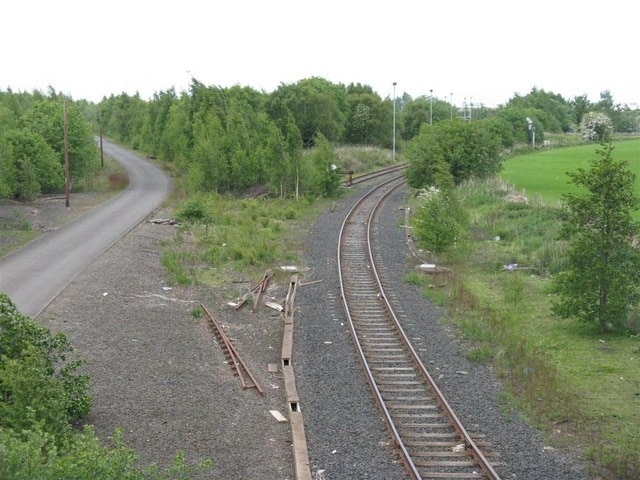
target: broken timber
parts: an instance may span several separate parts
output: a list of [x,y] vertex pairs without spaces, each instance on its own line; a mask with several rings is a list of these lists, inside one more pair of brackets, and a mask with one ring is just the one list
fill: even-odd
[[263,275],[262,279],[251,289],[251,291],[244,295],[240,301],[234,308],[237,310],[241,309],[245,304],[250,294],[253,298],[253,308],[254,313],[263,295],[266,291],[268,287],[270,281],[273,276],[273,271],[267,270]]
[[201,307],[207,316],[208,322],[215,334],[218,338],[226,355],[235,369],[244,389],[251,388],[256,388],[260,395],[264,395],[264,391],[237,352],[235,348],[219,323],[214,318],[205,305],[201,303]]

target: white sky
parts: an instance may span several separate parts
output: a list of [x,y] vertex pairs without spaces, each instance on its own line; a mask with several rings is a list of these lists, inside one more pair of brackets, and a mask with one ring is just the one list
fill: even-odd
[[533,86],[560,94],[567,99],[586,93],[591,101],[597,101],[602,90],[610,90],[616,103],[640,104],[638,53],[640,25],[639,4],[630,0],[595,2],[568,0],[392,0],[385,2],[354,0],[202,0],[5,0],[0,8],[0,90],[29,91],[35,89],[46,92],[49,85],[71,96],[96,101],[111,94],[139,92],[143,99],[174,86],[179,92],[187,87],[192,76],[207,85],[227,87],[237,84],[271,92],[279,85],[318,75],[336,83],[367,83],[382,97],[393,96],[393,81],[397,82],[396,94],[408,93],[413,97],[430,94],[448,101],[461,105],[465,99],[491,106],[507,102],[515,93],[527,94]]

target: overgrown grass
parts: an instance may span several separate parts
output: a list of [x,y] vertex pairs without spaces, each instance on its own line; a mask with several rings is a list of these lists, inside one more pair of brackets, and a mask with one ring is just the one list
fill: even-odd
[[73,188],[74,192],[104,192],[121,190],[127,187],[129,183],[128,176],[122,167],[114,160],[110,157],[104,156],[104,168],[100,168],[90,176],[81,179],[74,183]]
[[[181,230],[175,241],[164,246],[163,262],[173,283],[196,283],[218,286],[228,282],[230,277],[259,278],[266,269],[299,262],[305,236],[299,233],[308,231],[319,211],[330,206],[333,201],[311,197],[304,197],[299,200],[274,198],[243,199],[215,194],[189,194],[186,179],[173,163],[158,160],[162,168],[174,177],[176,187],[169,202],[177,205],[176,215],[182,222]],[[343,146],[334,149],[341,171],[367,172],[391,164],[391,152],[377,147]]]
[[[335,149],[335,152],[343,171],[352,171],[356,173],[366,173],[382,167],[387,166],[392,164],[392,155],[390,150],[372,146],[342,146]],[[396,157],[397,164],[402,161],[399,154]]]
[[191,196],[178,207],[175,215],[183,223],[181,236],[190,241],[176,241],[166,247],[163,256],[163,264],[167,269],[171,281],[175,283],[200,283],[218,286],[240,271],[245,278],[258,278],[267,269],[298,262],[304,237],[295,235],[295,231],[305,231],[324,201],[281,199],[239,199],[212,194]]
[[[553,316],[550,310],[551,296],[547,293],[551,275],[562,267],[563,243],[556,241],[562,213],[536,200],[526,203],[523,196],[512,190],[503,181],[470,182],[460,187],[459,196],[470,214],[472,233],[466,261],[455,264],[452,273],[442,275],[435,287],[425,288],[425,293],[440,303],[448,304],[449,320],[457,324],[472,346],[467,356],[472,361],[493,362],[508,386],[509,409],[516,407],[548,434],[548,441],[557,445],[580,443],[601,474],[609,478],[638,478],[640,465],[640,338],[637,331],[638,314],[628,322],[629,331],[601,334],[596,326]],[[512,272],[504,267],[515,262],[519,266]]]
[[14,209],[12,215],[1,219],[0,224],[0,258],[20,246],[25,244],[37,237],[40,233],[33,228],[27,217],[18,209]]

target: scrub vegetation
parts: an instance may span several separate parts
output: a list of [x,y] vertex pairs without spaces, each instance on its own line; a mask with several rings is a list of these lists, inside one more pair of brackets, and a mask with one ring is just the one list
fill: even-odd
[[[110,95],[97,104],[69,99],[51,89],[48,93],[0,92],[0,198],[23,202],[45,193],[61,193],[64,181],[62,104],[68,104],[72,189],[106,188],[93,176],[100,168],[94,136],[99,130],[112,139],[158,160],[176,177],[175,214],[181,225],[173,241],[166,245],[162,260],[170,281],[180,284],[199,283],[219,285],[237,274],[257,278],[267,268],[296,261],[317,208],[327,208],[338,195],[342,173],[366,171],[390,162],[395,144],[399,159],[408,161],[408,183],[422,193],[414,206],[416,239],[453,269],[424,290],[437,301],[449,307],[449,318],[457,323],[473,346],[468,358],[496,364],[509,386],[504,406],[527,416],[560,445],[580,444],[594,461],[599,473],[614,478],[637,478],[640,466],[639,339],[640,308],[633,303],[610,331],[602,332],[596,324],[552,315],[551,280],[571,266],[571,239],[559,235],[569,213],[557,204],[563,194],[580,191],[567,183],[566,171],[574,170],[572,161],[587,158],[602,134],[633,135],[640,132],[640,111],[616,103],[606,90],[594,104],[584,95],[570,99],[536,88],[493,110],[480,105],[457,106],[433,96],[382,98],[365,84],[341,85],[316,77],[280,85],[273,93],[259,92],[249,87],[213,88],[193,79],[188,91],[164,90],[147,100],[129,94]],[[89,411],[85,377],[76,374],[77,363],[63,363],[67,345],[62,336],[50,337],[16,312],[9,299],[0,297],[0,320],[37,334],[12,354],[0,349],[0,478],[186,478],[207,465],[187,466],[179,453],[169,471],[137,467],[135,454],[124,447],[117,432],[111,445],[100,444],[90,427],[80,431],[72,426]],[[13,223],[29,238],[31,225],[18,215]],[[583,148],[559,150],[545,147],[587,142]],[[121,187],[127,182],[114,170],[105,176]],[[631,147],[631,168],[637,168],[637,143]],[[504,175],[518,190],[495,178],[504,168]],[[407,279],[418,284],[425,278],[412,274]],[[397,132],[392,130],[392,114],[397,113]],[[633,142],[619,142],[619,154]],[[534,157],[515,156],[536,149]]]
[[[454,322],[471,345],[468,355],[469,360],[494,363],[509,387],[504,396],[505,409],[523,414],[544,431],[555,446],[579,445],[593,462],[593,473],[608,478],[637,478],[640,468],[640,435],[636,427],[640,421],[640,308],[636,296],[640,288],[634,262],[624,261],[620,266],[626,273],[612,269],[602,278],[605,282],[624,278],[622,293],[611,296],[612,301],[621,301],[624,308],[607,317],[606,329],[584,293],[603,291],[591,270],[605,253],[608,241],[620,241],[626,252],[625,259],[638,258],[638,224],[631,221],[631,212],[637,214],[638,180],[634,184],[630,165],[638,165],[637,141],[603,145],[598,154],[594,145],[551,151],[508,160],[506,170],[522,173],[510,165],[512,161],[536,174],[535,182],[549,186],[557,174],[557,165],[543,161],[552,153],[563,159],[574,159],[573,173],[566,177],[579,185],[565,184],[564,202],[543,202],[533,186],[526,189],[531,198],[508,183],[495,177],[461,182],[455,194],[468,216],[468,234],[439,255],[442,262],[452,267],[452,273],[440,274],[437,280],[423,278],[425,294],[448,309],[448,321]],[[622,230],[608,232],[603,244],[585,258],[569,255],[572,249],[585,250],[575,243],[581,224],[575,221],[577,212],[593,220],[584,224],[588,227],[599,224],[599,214],[610,227],[622,224],[606,220],[613,217],[626,219]],[[558,282],[568,271],[578,271],[576,278],[588,278],[590,283],[558,291]],[[605,192],[593,190],[594,184],[615,189],[611,196],[619,201],[608,213],[590,194],[609,199]],[[574,308],[556,310],[553,304],[570,305]],[[617,146],[636,144],[635,149],[622,148],[619,156]],[[414,275],[407,279],[413,283],[421,281]],[[612,162],[612,158],[625,158],[627,162]],[[614,177],[626,180],[622,183],[612,181]],[[591,154],[584,157],[585,147]]]

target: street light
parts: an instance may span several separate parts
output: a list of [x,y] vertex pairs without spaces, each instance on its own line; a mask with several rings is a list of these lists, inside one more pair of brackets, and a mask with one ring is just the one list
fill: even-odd
[[472,112],[473,106],[472,97],[470,97],[469,112],[469,121],[471,121],[472,117]]
[[395,163],[396,138],[396,96],[395,89],[397,82],[393,82],[393,137],[392,158],[392,162]]
[[433,95],[433,89],[430,89],[430,125],[432,125],[432,119],[433,121],[432,112],[433,102],[433,98],[432,93]]
[[450,92],[450,100],[451,116],[451,120],[453,120],[453,103],[452,99],[453,95],[453,92]]
[[528,128],[532,133],[532,148],[535,149],[535,126],[532,120],[528,117],[526,117],[526,120],[528,124]]

